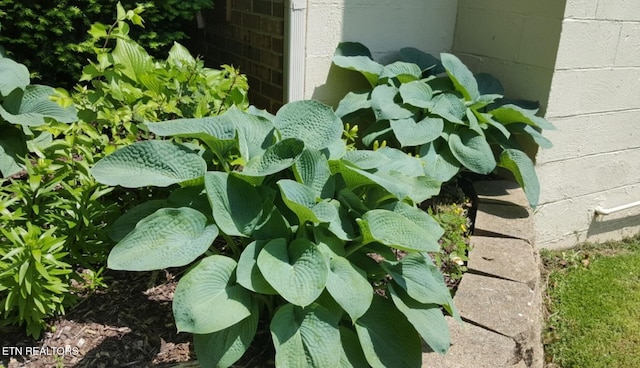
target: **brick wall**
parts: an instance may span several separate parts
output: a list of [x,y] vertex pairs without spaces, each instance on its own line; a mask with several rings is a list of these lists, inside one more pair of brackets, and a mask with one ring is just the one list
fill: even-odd
[[275,113],[283,103],[283,69],[284,31],[284,0],[215,0],[215,10],[203,11],[203,18],[205,22],[205,30],[194,31],[190,45],[194,54],[201,54],[204,58],[207,66],[216,67],[222,64],[229,64],[239,68],[241,72],[247,75],[249,82],[249,95],[250,103],[258,107]]

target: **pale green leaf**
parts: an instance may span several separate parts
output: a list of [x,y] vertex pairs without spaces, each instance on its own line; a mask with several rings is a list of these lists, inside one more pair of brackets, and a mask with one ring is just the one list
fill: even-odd
[[375,241],[399,249],[407,251],[432,252],[440,251],[440,247],[436,239],[434,242],[434,234],[431,234],[428,229],[424,229],[411,220],[398,213],[382,209],[374,209],[364,214],[358,222],[364,237],[368,242]]
[[533,161],[522,151],[515,149],[506,149],[501,153],[498,165],[511,171],[518,183],[523,189],[531,207],[534,208],[537,206],[539,197],[540,190],[539,181],[535,169]]
[[165,208],[159,210],[139,221],[135,228],[113,248],[109,255],[107,262],[109,268],[118,270],[143,271],[183,266],[191,262],[206,251],[218,235],[218,228],[214,225],[208,225],[206,217],[198,211],[187,207],[180,208]]
[[354,368],[367,367],[368,364],[361,347],[356,333],[344,326],[339,327],[341,342],[341,346],[340,365],[337,367],[344,368]]
[[447,182],[459,172],[460,168],[460,164],[453,155],[445,142],[434,141],[422,146],[420,149],[421,159],[424,163],[424,173],[428,176],[442,182]]
[[334,112],[332,108],[320,102],[312,100],[289,102],[278,111],[273,122],[274,125],[280,133],[283,139],[290,138],[295,138],[303,141],[306,148],[320,150],[328,147],[341,139],[343,131],[343,124],[341,120]]
[[336,368],[340,361],[340,333],[337,325],[331,313],[316,303],[305,308],[301,308],[287,303],[277,311],[271,322],[270,329],[276,351],[276,357],[275,366],[285,368]]
[[241,174],[249,176],[265,176],[273,174],[292,166],[305,149],[305,144],[302,140],[295,138],[287,138],[268,147],[262,156],[257,156],[248,161],[242,170]]
[[74,106],[63,108],[50,98],[56,93],[53,88],[39,85],[27,85],[24,90],[20,89],[16,89],[6,97],[0,109],[0,116],[10,123],[25,126],[39,126],[46,123],[45,118],[51,118],[64,123],[70,123],[77,120],[76,110]]
[[243,251],[239,259],[236,274],[238,283],[247,289],[261,294],[274,295],[277,293],[266,280],[258,268],[257,261],[258,256],[268,241],[259,240],[251,242]]
[[476,173],[483,174],[489,174],[496,168],[496,161],[492,150],[485,137],[469,129],[465,129],[460,132],[451,133],[449,137],[449,147],[454,157],[466,168]]
[[205,258],[181,278],[176,289],[173,301],[173,312],[178,332],[190,332],[200,334],[206,334],[223,330],[232,326],[252,315],[252,300],[250,292],[235,282],[236,262],[231,258],[219,255],[214,255]]
[[403,314],[399,313],[391,301],[379,296],[375,296],[371,306],[365,315],[358,319],[355,325],[359,340],[368,363],[374,368],[415,368],[421,366],[421,342],[418,334]]
[[416,123],[413,118],[395,120],[391,120],[390,123],[395,135],[402,147],[415,146],[423,145],[432,141],[439,137],[443,130],[444,126],[443,119],[427,117]]
[[167,61],[170,64],[175,65],[180,67],[193,66],[196,64],[196,60],[191,54],[186,47],[174,41],[173,47],[169,51]]
[[347,115],[363,109],[367,109],[371,108],[370,95],[370,91],[365,91],[363,92],[350,92],[341,99],[335,112],[337,116],[341,117],[341,118]]
[[329,166],[327,158],[318,150],[305,150],[294,165],[294,174],[299,182],[311,188],[314,192],[316,197],[321,198],[331,197],[334,189],[333,180],[329,184],[328,182],[331,176],[331,172]]
[[433,105],[432,98],[433,92],[430,86],[422,81],[413,81],[408,83],[403,83],[399,88],[399,92],[401,96],[404,103],[417,107],[430,109]]
[[455,95],[451,93],[443,93],[436,95],[433,99],[433,105],[431,108],[431,112],[453,123],[464,124],[462,119],[466,114],[467,109],[463,101]]
[[258,267],[269,284],[286,300],[293,304],[304,307],[309,305],[317,299],[325,288],[328,274],[328,268],[324,257],[315,244],[304,238],[299,238],[288,244],[285,239],[275,239],[266,244],[260,253],[257,260]]
[[11,126],[4,126],[1,131],[2,135],[0,138],[0,172],[5,178],[21,171],[22,169],[22,158],[26,156],[28,153],[24,134],[18,128]]
[[535,115],[535,110],[528,110],[512,104],[506,104],[488,112],[498,121],[503,124],[518,123],[525,123],[542,129],[553,130],[556,128],[549,122],[543,118]]
[[409,110],[401,106],[402,102],[396,102],[396,97],[400,91],[397,88],[389,85],[380,85],[375,87],[371,93],[371,104],[376,120],[384,120],[403,119],[411,117],[414,114]]
[[5,96],[9,95],[14,89],[24,89],[30,82],[29,72],[26,66],[8,58],[0,58],[0,95]]
[[402,83],[406,83],[420,79],[422,75],[422,71],[418,65],[411,63],[401,61],[397,61],[390,64],[384,66],[379,76],[380,79],[385,78],[397,78]]
[[259,310],[256,303],[252,303],[249,316],[234,325],[223,330],[207,334],[194,334],[193,338],[195,351],[198,359],[198,362],[202,368],[208,368],[229,367],[244,355],[251,343],[256,333],[259,319]]
[[335,256],[331,258],[328,277],[326,287],[328,291],[336,301],[349,315],[354,322],[364,314],[368,309],[371,303],[373,296],[373,288],[367,279],[365,272],[359,269],[345,258]]
[[433,351],[444,355],[448,350],[451,343],[451,338],[447,322],[438,304],[425,304],[419,303],[412,299],[400,288],[394,287],[393,283],[389,283],[388,287],[394,303],[399,310],[406,316],[409,321]]
[[378,78],[383,69],[384,66],[372,60],[370,50],[360,43],[352,42],[343,42],[338,45],[332,60],[335,65],[345,69],[357,71],[361,73],[369,82],[373,86],[377,85]]
[[206,163],[201,156],[185,146],[166,141],[151,140],[138,142],[121,148],[97,162],[90,171],[99,183],[113,186],[118,185],[129,188],[136,188],[153,185],[162,187],[202,177],[206,171]]
[[443,275],[431,260],[429,255],[422,253],[410,253],[399,262],[389,263],[385,261],[382,265],[395,282],[403,289],[407,292],[410,297],[423,304],[432,304],[447,305],[452,304],[452,300],[451,295],[444,281]]
[[464,96],[467,101],[475,101],[480,96],[477,82],[474,76],[464,64],[454,55],[446,53],[441,53],[441,62],[447,73],[453,82],[456,89],[458,91]]
[[221,231],[228,235],[249,237],[259,222],[262,215],[262,200],[255,187],[241,178],[235,175],[219,172],[208,172],[205,176],[205,189],[210,201],[214,219]]
[[117,67],[121,68],[121,72],[133,81],[138,81],[137,74],[143,74],[153,67],[153,63],[152,59],[143,48],[134,41],[129,39],[117,38],[116,41],[116,45],[112,53],[114,61]]

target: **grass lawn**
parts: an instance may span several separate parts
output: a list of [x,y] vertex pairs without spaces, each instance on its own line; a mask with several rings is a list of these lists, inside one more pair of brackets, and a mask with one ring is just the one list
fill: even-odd
[[545,356],[549,367],[631,367],[635,368],[640,367],[640,236],[625,241],[602,244],[587,244],[571,250],[554,252],[544,251],[542,255],[547,281],[546,307],[548,311],[547,326],[544,332]]

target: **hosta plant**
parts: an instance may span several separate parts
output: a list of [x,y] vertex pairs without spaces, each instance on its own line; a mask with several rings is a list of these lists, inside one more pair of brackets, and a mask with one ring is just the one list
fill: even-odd
[[554,128],[548,121],[536,115],[537,110],[528,103],[503,99],[503,87],[498,80],[489,74],[473,74],[455,55],[443,53],[437,58],[413,48],[400,49],[401,60],[384,66],[372,60],[370,51],[360,43],[347,42],[339,45],[333,59],[335,66],[360,72],[367,80],[372,88],[358,92],[351,92],[342,99],[336,112],[345,121],[364,125],[362,142],[366,147],[380,141],[420,156],[428,175],[444,182],[450,180],[463,169],[482,174],[489,174],[499,167],[509,170],[524,190],[531,205],[536,207],[539,195],[539,185],[533,162],[527,155],[524,148],[538,145],[544,148],[550,147],[551,143],[541,135],[541,130]]
[[5,178],[23,170],[25,156],[41,147],[45,147],[52,139],[50,134],[37,131],[38,127],[45,125],[49,120],[56,120],[60,122],[69,123],[77,120],[75,108],[69,104],[63,107],[54,99],[63,100],[62,91],[56,91],[52,87],[31,84],[29,71],[25,66],[9,58],[5,57],[0,52],[0,176]]
[[392,148],[372,150],[348,150],[342,138],[343,124],[330,107],[315,101],[298,101],[283,106],[275,116],[252,108],[247,112],[232,108],[220,116],[149,123],[148,130],[159,137],[197,138],[205,148],[159,140],[142,141],[123,147],[97,162],[91,171],[99,182],[133,188],[155,186],[171,188],[171,193],[166,199],[155,199],[131,209],[114,223],[111,234],[118,242],[108,257],[109,269],[143,271],[191,265],[177,287],[172,305],[178,330],[193,333],[197,356],[203,367],[228,367],[242,356],[255,336],[259,320],[268,321],[279,367],[421,367],[421,338],[435,351],[443,353],[449,348],[449,334],[443,311],[456,316],[449,291],[428,253],[440,251],[438,240],[444,232],[433,218],[416,205],[440,191],[440,183],[425,175],[424,161]]

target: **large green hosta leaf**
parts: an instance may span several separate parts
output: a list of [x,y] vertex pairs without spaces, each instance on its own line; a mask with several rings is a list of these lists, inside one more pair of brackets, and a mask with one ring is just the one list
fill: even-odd
[[463,165],[468,169],[479,174],[489,174],[496,168],[496,161],[492,150],[485,137],[469,129],[465,129],[460,132],[450,134],[449,139],[449,147],[454,157]]
[[432,252],[436,252],[441,250],[436,238],[428,230],[421,227],[411,220],[401,214],[383,209],[377,209],[366,212],[358,222],[364,238],[366,242],[371,242],[375,241],[395,248],[407,251]]
[[371,93],[371,106],[377,121],[383,120],[404,119],[411,117],[414,114],[409,110],[401,106],[401,104],[395,101],[399,91],[397,88],[389,85],[380,85],[375,87]]
[[393,301],[397,308],[404,314],[420,335],[431,348],[432,350],[441,354],[445,354],[451,344],[449,328],[439,305],[435,304],[423,304],[416,301],[409,297],[403,289],[398,287],[394,287],[393,283],[389,283],[388,286]]
[[442,182],[447,182],[457,174],[460,170],[460,164],[453,155],[449,149],[447,143],[440,139],[421,146],[420,151],[421,159],[424,163],[424,171],[426,175]]
[[278,294],[266,280],[262,274],[257,264],[257,260],[260,253],[268,241],[264,240],[258,240],[250,243],[243,251],[239,259],[236,274],[238,283],[247,289],[262,294],[274,295]]
[[260,270],[267,282],[286,300],[293,304],[303,307],[310,305],[320,296],[326,285],[328,273],[328,268],[324,257],[315,244],[304,238],[299,238],[289,244],[283,239],[275,239],[266,244],[258,256],[257,263]]
[[25,137],[21,130],[12,126],[5,125],[1,127],[2,136],[0,138],[0,172],[4,178],[17,173],[22,170],[21,161],[27,154],[26,141]]
[[14,89],[24,89],[30,82],[29,72],[26,66],[8,58],[0,57],[0,95],[5,96],[9,95]]
[[409,104],[416,107],[423,108],[428,108],[430,109],[433,105],[432,99],[433,91],[430,86],[422,81],[413,81],[408,83],[404,83],[399,87],[399,91],[404,103]]
[[343,124],[339,117],[333,112],[332,108],[320,102],[312,100],[291,102],[282,107],[277,113],[273,123],[284,139],[289,138],[295,138],[303,141],[305,146],[310,149],[322,150],[330,146],[340,139],[343,131]]
[[415,368],[421,366],[421,344],[419,335],[403,314],[399,313],[391,301],[379,296],[375,296],[371,306],[365,315],[358,319],[355,325],[357,334],[368,363],[375,368]]
[[369,90],[364,92],[350,92],[346,95],[342,99],[339,103],[338,107],[335,112],[337,116],[341,117],[341,118],[347,115],[363,109],[369,109],[371,106],[370,98],[370,94]]
[[253,304],[251,293],[235,282],[236,262],[231,258],[219,255],[214,255],[203,259],[180,280],[176,289],[173,302],[173,311],[178,331],[190,332],[200,334],[206,334],[224,330],[240,322],[252,314]]
[[506,104],[488,112],[497,120],[502,124],[519,123],[523,123],[547,130],[553,130],[556,128],[549,122],[543,118],[535,115],[536,110],[530,110],[511,104]]
[[46,123],[45,118],[51,118],[60,122],[69,123],[76,121],[77,117],[75,107],[72,106],[64,108],[50,98],[56,93],[53,88],[47,86],[35,85],[29,85],[22,89],[14,89],[5,99],[0,109],[0,116],[10,123],[25,126],[39,126]]
[[207,250],[218,234],[218,228],[214,225],[207,225],[207,218],[200,212],[190,208],[184,207],[182,208],[165,208],[157,211],[139,222],[135,228],[113,248],[109,255],[107,263],[109,268],[118,270],[141,271],[155,270],[170,267],[179,267],[190,263]]
[[439,137],[443,130],[444,126],[443,119],[427,117],[418,122],[417,122],[412,118],[406,119],[392,120],[390,123],[395,135],[402,147],[417,146],[431,142]]
[[334,368],[339,366],[341,346],[338,326],[332,314],[320,305],[314,304],[305,308],[301,308],[287,303],[277,311],[272,320],[270,327],[276,352],[275,366],[285,368]]
[[326,287],[328,291],[336,301],[349,315],[354,322],[367,311],[371,303],[374,294],[373,289],[366,276],[365,272],[353,265],[350,261],[345,258],[337,256],[331,257],[328,277]]
[[241,358],[251,344],[257,330],[259,315],[259,311],[256,303],[252,303],[251,308],[251,314],[247,317],[234,325],[223,330],[207,334],[194,334],[194,346],[200,367],[207,368],[228,367]]
[[540,190],[539,181],[535,169],[534,164],[530,158],[522,151],[515,149],[506,149],[501,153],[498,165],[507,169],[512,172],[517,182],[523,189],[531,207],[535,208],[537,206],[539,197]]
[[97,162],[91,170],[92,175],[101,183],[114,186],[119,185],[129,188],[137,188],[147,186],[157,186],[164,187],[174,184],[202,177],[206,171],[206,163],[201,156],[185,146],[172,143],[168,141],[149,140],[135,143],[121,148]]
[[478,88],[477,82],[474,76],[464,64],[455,56],[451,54],[443,53],[442,52],[441,57],[442,64],[454,84],[456,90],[463,94],[463,95],[467,101],[475,101],[480,95]]
[[420,79],[422,75],[422,71],[418,65],[411,63],[400,61],[398,61],[384,66],[380,74],[379,78],[398,78],[399,82],[405,83],[416,80]]
[[352,42],[343,42],[337,46],[333,59],[333,63],[338,66],[345,69],[357,71],[364,75],[371,85],[371,86],[375,86],[377,83],[379,75],[382,71],[383,67],[382,65],[372,60],[371,54],[368,48],[360,43]]
[[294,165],[294,174],[299,182],[311,188],[318,198],[327,198],[333,196],[334,187],[332,180],[329,184],[328,182],[331,176],[331,173],[327,158],[319,150],[305,150]]
[[213,216],[216,223],[223,232],[228,235],[247,237],[251,236],[254,229],[258,224],[262,215],[263,201],[255,187],[238,176],[220,172],[208,172],[205,176],[205,189],[210,201],[213,212]]
[[253,176],[264,176],[273,174],[292,166],[305,149],[305,144],[302,140],[295,138],[287,138],[268,147],[261,156],[256,156],[247,162],[242,171],[242,175]]

